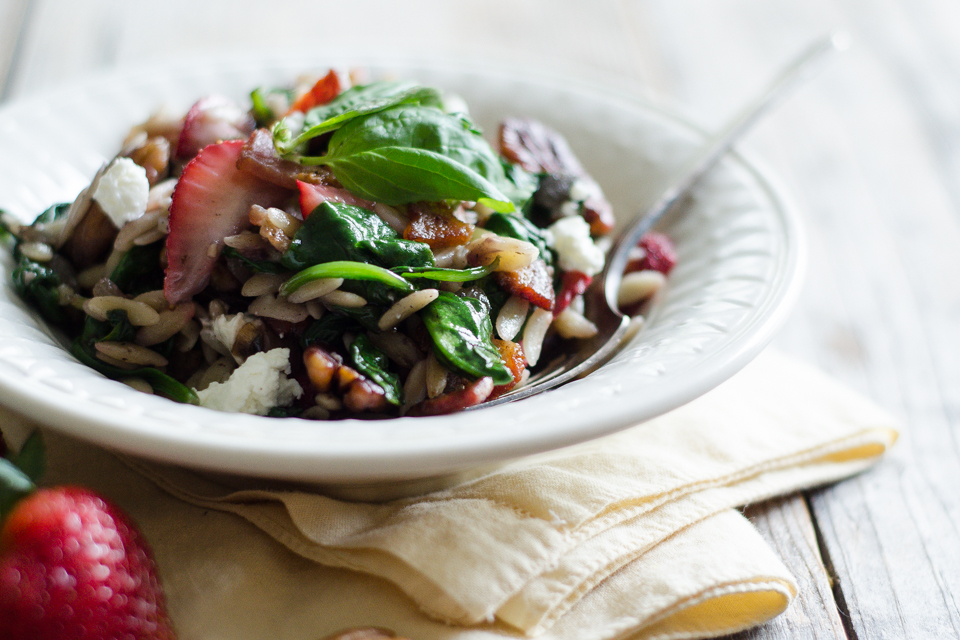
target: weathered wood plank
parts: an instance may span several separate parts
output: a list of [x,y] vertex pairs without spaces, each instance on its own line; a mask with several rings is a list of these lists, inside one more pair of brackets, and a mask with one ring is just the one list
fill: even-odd
[[753,506],[747,509],[745,513],[769,543],[780,555],[797,580],[799,588],[798,597],[783,614],[761,627],[732,636],[736,640],[782,639],[787,640],[822,640],[828,638],[843,639],[847,637],[834,597],[830,581],[820,557],[817,538],[806,502],[801,495],[790,497]]
[[[792,189],[809,220],[812,258],[808,286],[793,318],[781,334],[777,344],[816,363],[905,418],[907,428],[898,450],[876,470],[813,495],[812,501],[825,548],[839,577],[839,587],[850,611],[850,626],[857,637],[956,637],[960,572],[957,495],[960,465],[955,438],[960,377],[958,369],[960,288],[956,279],[935,276],[958,272],[957,186],[957,75],[960,56],[954,32],[940,23],[957,12],[945,2],[849,2],[777,3],[789,20],[802,27],[832,14],[851,28],[860,45],[757,130],[749,142]],[[729,99],[725,88],[707,77],[746,62],[761,63],[771,41],[788,41],[799,33],[796,26],[765,17],[762,31],[749,28],[765,10],[754,3],[673,2],[656,4],[656,18],[664,25],[663,54],[673,66],[673,93],[705,109]],[[689,53],[696,37],[717,53],[710,62]],[[687,30],[678,26],[689,18],[693,24]],[[678,33],[688,33],[682,42],[673,43]]]

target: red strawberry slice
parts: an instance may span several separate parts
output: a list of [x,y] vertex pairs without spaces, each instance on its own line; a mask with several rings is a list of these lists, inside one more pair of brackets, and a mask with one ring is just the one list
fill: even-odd
[[167,301],[172,305],[187,300],[205,287],[221,250],[224,238],[236,234],[250,226],[249,209],[255,203],[267,208],[281,205],[289,195],[288,191],[240,170],[236,166],[244,144],[244,140],[231,140],[206,147],[185,167],[173,193],[169,219],[170,231],[166,240],[167,267],[165,275],[164,290]]
[[19,501],[5,521],[0,537],[0,627],[6,640],[91,640],[105,638],[129,638],[133,640],[174,640],[175,634],[166,613],[164,597],[148,547],[132,521],[116,507],[88,490],[75,487],[59,487],[37,491]]
[[297,186],[300,192],[300,204],[302,216],[306,218],[316,207],[325,202],[341,203],[355,206],[373,211],[376,206],[374,202],[357,197],[345,189],[322,184],[312,184],[297,180]]
[[592,277],[580,271],[568,271],[563,273],[561,283],[561,289],[557,297],[554,309],[554,316],[557,316],[567,308],[576,296],[582,295],[587,289],[592,281]]
[[255,122],[252,116],[231,100],[222,96],[212,95],[201,99],[192,106],[185,117],[176,152],[177,157],[183,159],[193,158],[204,147],[224,140],[245,139],[255,129]]
[[677,261],[676,249],[673,242],[667,235],[657,232],[648,232],[641,237],[638,245],[643,251],[643,257],[629,262],[625,268],[626,273],[643,270],[656,270],[668,276]]

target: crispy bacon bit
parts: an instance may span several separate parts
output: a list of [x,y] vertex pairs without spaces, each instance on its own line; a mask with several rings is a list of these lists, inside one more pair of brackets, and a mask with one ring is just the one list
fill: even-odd
[[490,396],[494,388],[494,384],[491,377],[483,377],[459,390],[447,393],[432,399],[425,400],[412,407],[408,415],[417,416],[443,415],[456,412],[483,402]]
[[425,242],[435,251],[441,250],[467,243],[470,239],[474,229],[474,225],[460,220],[456,217],[454,208],[442,203],[417,202],[409,206],[410,221],[403,233],[404,239]]
[[297,182],[320,184],[332,181],[332,174],[324,167],[307,168],[298,163],[280,158],[276,152],[270,132],[265,129],[258,129],[252,133],[244,145],[236,168],[254,175],[263,180],[291,190],[297,189]]
[[561,283],[561,289],[556,301],[554,312],[555,317],[564,311],[575,297],[581,295],[585,292],[592,281],[592,277],[580,271],[569,271],[563,273]]
[[511,162],[532,173],[547,173],[583,176],[586,172],[562,135],[534,119],[508,118],[501,123],[499,137],[501,153]]
[[511,118],[504,121],[500,128],[500,141],[501,153],[511,162],[532,173],[556,174],[554,180],[569,176],[574,177],[588,187],[591,194],[584,202],[582,214],[591,227],[591,233],[595,236],[607,234],[613,229],[614,223],[612,207],[603,194],[598,184],[590,177],[577,158],[562,135],[537,121],[530,119]]
[[294,112],[301,112],[305,113],[314,107],[323,105],[328,103],[341,93],[342,89],[339,76],[333,69],[328,74],[317,81],[311,89],[297,99],[286,115],[289,115]]
[[516,271],[508,272],[495,272],[493,275],[497,283],[506,291],[528,301],[536,306],[546,310],[554,309],[555,297],[552,280],[545,263],[542,259],[537,259],[528,266]]
[[502,359],[513,376],[513,381],[509,383],[495,386],[487,400],[494,399],[513,389],[518,384],[521,379],[526,366],[526,362],[522,347],[519,343],[494,338],[493,343],[497,348]]

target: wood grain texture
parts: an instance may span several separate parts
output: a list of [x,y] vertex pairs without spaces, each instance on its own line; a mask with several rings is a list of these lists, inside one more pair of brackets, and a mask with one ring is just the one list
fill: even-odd
[[821,640],[829,638],[843,639],[847,637],[834,597],[830,580],[820,557],[817,538],[807,504],[802,496],[797,495],[749,507],[745,513],[774,550],[778,552],[797,581],[799,588],[799,596],[782,615],[762,626],[733,636],[737,640],[781,639],[786,640]]

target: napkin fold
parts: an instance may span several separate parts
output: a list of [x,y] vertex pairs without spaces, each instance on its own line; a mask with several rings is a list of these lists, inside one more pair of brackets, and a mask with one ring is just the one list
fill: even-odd
[[[797,585],[783,564],[735,507],[849,476],[873,464],[897,438],[894,420],[879,408],[819,372],[769,350],[733,378],[701,398],[665,416],[599,440],[512,462],[477,478],[423,496],[379,504],[347,502],[307,492],[232,489],[184,469],[124,457],[119,460],[94,447],[53,436],[55,481],[81,481],[111,496],[132,513],[155,546],[180,638],[318,638],[341,627],[374,624],[413,638],[495,638],[545,635],[552,638],[679,638],[715,636],[751,627],[781,613],[796,594]],[[298,555],[284,553],[275,540]]]

